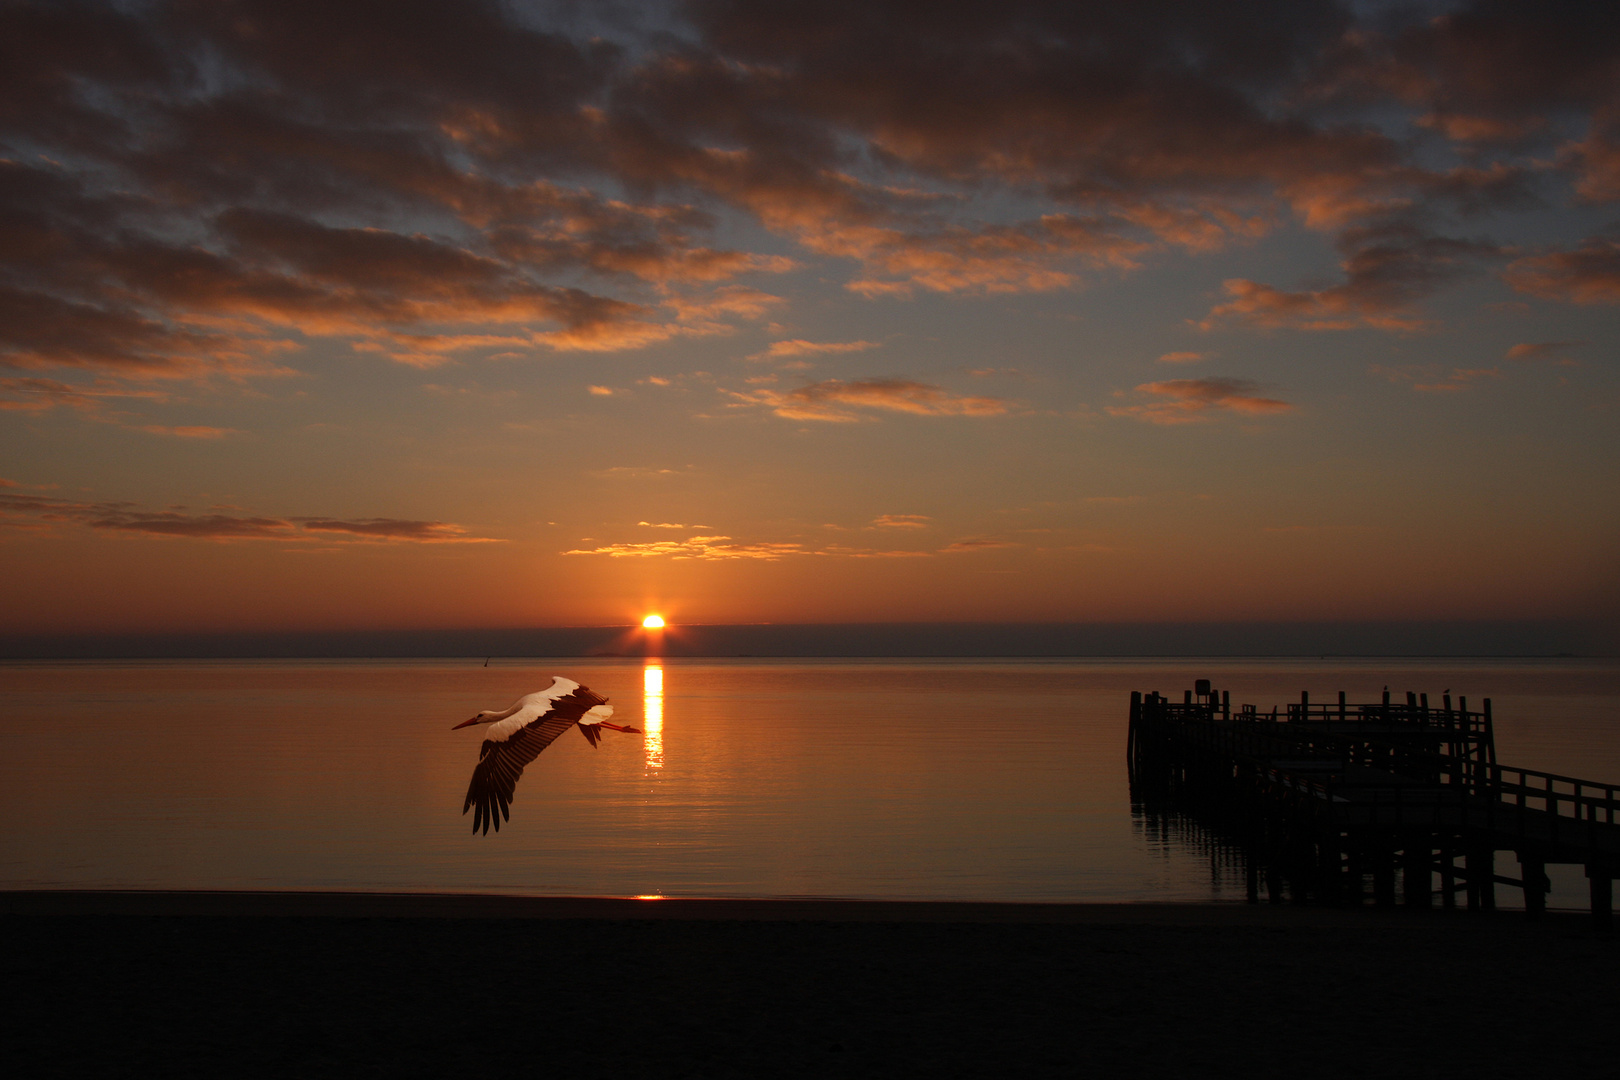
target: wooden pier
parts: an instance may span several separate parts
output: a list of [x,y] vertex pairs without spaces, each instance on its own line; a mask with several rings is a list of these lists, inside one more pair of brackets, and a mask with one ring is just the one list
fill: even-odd
[[[1251,900],[1259,900],[1262,881],[1272,900],[1395,904],[1397,876],[1403,903],[1430,907],[1438,891],[1441,904],[1454,907],[1460,894],[1470,909],[1493,909],[1497,884],[1523,889],[1525,910],[1533,917],[1545,911],[1549,864],[1580,864],[1586,869],[1593,921],[1606,929],[1613,924],[1613,879],[1620,874],[1620,786],[1502,765],[1496,761],[1490,698],[1472,712],[1466,700],[1407,693],[1403,701],[1350,703],[1341,691],[1336,701],[1314,702],[1308,697],[1265,713],[1243,704],[1234,713],[1229,696],[1201,680],[1177,702],[1155,692],[1132,694],[1127,752],[1133,800],[1155,814],[1177,813],[1197,823],[1210,843],[1240,856]],[[1516,879],[1495,873],[1495,852],[1513,851],[1521,874]]]

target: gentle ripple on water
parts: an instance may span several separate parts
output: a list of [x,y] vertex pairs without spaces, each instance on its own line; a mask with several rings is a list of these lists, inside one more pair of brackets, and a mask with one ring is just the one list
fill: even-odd
[[[1132,817],[1123,756],[1129,690],[1177,693],[1201,676],[1264,708],[1309,691],[1371,701],[1383,687],[1494,697],[1500,759],[1510,764],[1620,781],[1620,664],[1589,661],[948,661],[574,660],[530,661],[254,662],[0,664],[0,887],[371,889],[586,895],[826,896],[1011,900],[1193,900],[1241,898],[1241,883],[1196,836],[1154,836]],[[570,734],[528,766],[504,829],[474,838],[459,810],[480,740],[475,728],[451,733],[452,723],[548,684],[550,674],[568,674],[613,699],[619,720],[648,728],[646,737],[608,734],[597,751]],[[1580,901],[1566,875],[1555,875],[1555,900]]]

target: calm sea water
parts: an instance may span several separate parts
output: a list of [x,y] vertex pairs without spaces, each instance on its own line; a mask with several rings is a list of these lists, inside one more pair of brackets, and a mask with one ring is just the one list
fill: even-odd
[[[1077,661],[565,660],[480,661],[15,663],[0,665],[0,887],[335,889],[643,896],[796,896],[1047,901],[1241,900],[1241,877],[1188,835],[1157,836],[1132,814],[1124,762],[1129,691],[1154,689],[1177,696],[1200,676],[1259,707],[1346,690],[1355,701],[1408,690],[1494,698],[1500,761],[1611,782],[1620,781],[1620,665],[1612,661],[1477,662],[1218,660]],[[548,684],[551,674],[569,675],[612,699],[617,719],[647,729],[644,737],[608,732],[598,750],[571,732],[528,766],[503,830],[474,837],[460,807],[483,734],[452,724]],[[1578,869],[1554,872],[1554,906],[1582,906],[1585,886]]]

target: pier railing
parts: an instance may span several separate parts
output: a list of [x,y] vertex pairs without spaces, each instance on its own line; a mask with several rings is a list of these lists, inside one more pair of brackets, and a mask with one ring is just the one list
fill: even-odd
[[1489,788],[1501,806],[1524,810],[1537,810],[1555,817],[1615,826],[1620,810],[1620,787],[1555,774],[1492,764],[1489,768]]
[[[1314,775],[1286,766],[1261,767],[1265,775],[1273,781],[1324,802],[1355,802],[1362,805],[1390,804],[1417,805],[1457,804],[1485,799],[1503,820],[1532,813],[1571,822],[1610,826],[1620,823],[1620,787],[1549,773],[1494,764],[1481,767],[1479,776],[1459,777],[1442,773],[1438,785],[1402,785],[1374,786]],[[1439,763],[1452,760],[1438,757]]]
[[1188,692],[1180,703],[1156,694],[1145,695],[1140,707],[1151,709],[1168,719],[1238,719],[1263,723],[1270,722],[1365,730],[1393,728],[1446,732],[1467,737],[1469,742],[1493,743],[1493,725],[1490,699],[1484,699],[1481,711],[1469,710],[1466,697],[1458,697],[1455,707],[1450,693],[1443,695],[1440,705],[1430,706],[1427,694],[1407,694],[1405,703],[1394,701],[1387,692],[1380,702],[1351,703],[1342,692],[1336,702],[1313,702],[1303,693],[1300,700],[1263,711],[1251,704],[1239,705],[1235,715],[1227,694]]
[[[1222,722],[1231,712],[1209,704],[1144,700],[1140,707],[1169,723],[1195,725],[1181,737],[1270,772],[1288,774],[1291,787],[1329,802],[1342,800],[1342,789],[1356,789],[1360,801],[1411,799],[1401,785],[1380,789],[1311,773],[1313,769],[1380,762],[1355,760],[1381,750],[1397,757],[1405,772],[1419,766],[1429,783],[1455,789],[1457,796],[1487,797],[1503,810],[1531,810],[1576,821],[1614,825],[1620,822],[1620,786],[1575,777],[1499,764],[1473,752],[1473,739],[1444,738],[1463,734],[1491,739],[1491,716],[1488,698],[1484,711],[1468,712],[1465,699],[1453,710],[1448,696],[1442,709],[1381,704],[1290,704],[1286,714],[1261,713],[1246,705],[1237,715],[1239,723]],[[1427,732],[1441,737],[1441,752],[1428,751],[1414,744]]]

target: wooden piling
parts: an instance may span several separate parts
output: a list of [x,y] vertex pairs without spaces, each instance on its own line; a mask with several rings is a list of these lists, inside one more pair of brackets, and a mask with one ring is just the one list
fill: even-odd
[[1406,907],[1432,907],[1432,849],[1426,845],[1418,846],[1409,843],[1403,852],[1402,871],[1403,899]]
[[1613,866],[1601,863],[1588,863],[1585,867],[1586,875],[1589,881],[1590,909],[1594,926],[1605,931],[1613,929]]
[[1536,852],[1522,851],[1518,853],[1520,867],[1525,911],[1530,918],[1538,918],[1545,912],[1547,895],[1549,884],[1545,869],[1545,860]]
[[1465,855],[1465,868],[1468,887],[1468,909],[1484,911],[1495,910],[1494,851],[1488,848],[1473,847]]
[[1375,854],[1374,873],[1374,893],[1375,903],[1380,906],[1394,906],[1396,902],[1395,877],[1395,864],[1393,852],[1379,852]]
[[1130,702],[1130,715],[1127,739],[1127,758],[1128,766],[1134,768],[1136,760],[1136,743],[1141,716],[1142,702],[1142,695],[1140,691],[1132,691]]

